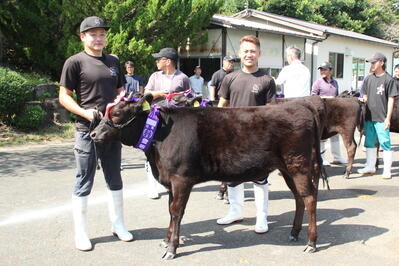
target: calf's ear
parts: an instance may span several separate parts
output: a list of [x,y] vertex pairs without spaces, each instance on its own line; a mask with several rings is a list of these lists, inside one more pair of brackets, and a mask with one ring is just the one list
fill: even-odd
[[195,107],[199,107],[202,100],[202,97],[200,96],[196,96],[196,97],[188,99],[187,102],[188,102],[187,106]]
[[141,106],[143,111],[147,111],[150,110],[150,106],[152,102],[153,98],[152,94],[150,93],[148,93],[144,95],[140,100],[138,104],[139,105]]

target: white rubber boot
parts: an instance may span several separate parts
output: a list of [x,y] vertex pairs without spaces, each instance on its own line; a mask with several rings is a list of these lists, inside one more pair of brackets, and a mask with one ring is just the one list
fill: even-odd
[[159,199],[160,197],[159,193],[158,192],[158,184],[157,180],[153,176],[150,164],[148,161],[146,161],[145,166],[145,167],[147,174],[147,196],[151,199]]
[[243,183],[233,187],[228,186],[228,196],[230,203],[229,208],[229,212],[227,216],[219,219],[217,220],[217,224],[224,225],[229,224],[243,220],[242,211],[242,209],[244,201],[244,185]]
[[92,249],[92,245],[87,233],[87,208],[88,196],[80,197],[73,195],[72,198],[72,208],[74,224],[75,236],[75,244],[76,248],[82,251],[88,251]]
[[268,224],[267,220],[268,212],[268,206],[269,184],[263,185],[261,185],[254,183],[254,193],[256,209],[256,219],[255,232],[259,234],[266,233],[268,230]]
[[356,170],[360,174],[375,174],[376,172],[375,166],[376,162],[376,158],[377,148],[366,148],[366,165],[364,168]]
[[320,154],[321,152],[322,161],[324,166],[328,166],[330,165],[325,155],[326,155],[326,148],[325,146],[326,140],[321,140],[320,143]]
[[333,157],[333,161],[330,163],[333,164],[347,164],[347,160],[341,157],[340,144],[339,140],[339,136],[338,134],[330,138],[331,150]]
[[112,225],[111,230],[114,235],[118,236],[119,239],[123,241],[132,241],[133,239],[133,235],[125,228],[123,214],[123,191],[121,190],[113,191],[109,190],[108,192],[109,196],[108,204],[109,210],[109,214]]
[[385,151],[384,149],[383,153],[383,157],[384,167],[382,178],[385,179],[391,179],[391,170],[393,154],[393,151]]

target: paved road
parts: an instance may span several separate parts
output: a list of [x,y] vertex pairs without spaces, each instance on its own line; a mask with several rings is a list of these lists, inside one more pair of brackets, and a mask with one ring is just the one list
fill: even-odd
[[[302,252],[306,242],[306,223],[298,243],[287,242],[294,213],[294,200],[280,176],[275,171],[271,176],[270,198],[269,233],[257,236],[253,231],[255,210],[252,185],[247,182],[245,189],[244,223],[227,226],[217,226],[216,220],[227,212],[227,205],[214,199],[218,182],[209,182],[196,186],[190,198],[182,224],[181,233],[185,241],[178,250],[179,257],[167,263],[160,260],[164,250],[158,245],[164,235],[169,218],[165,193],[160,200],[149,200],[145,195],[145,185],[144,158],[141,152],[125,147],[123,151],[123,176],[125,187],[125,218],[127,226],[134,235],[135,241],[128,243],[119,241],[110,234],[110,225],[107,214],[105,185],[102,174],[98,172],[89,207],[89,229],[94,248],[92,252],[81,252],[74,249],[73,245],[70,197],[74,177],[74,161],[71,141],[62,144],[30,146],[14,148],[0,148],[0,265],[197,265],[399,265],[399,145],[395,145],[395,161],[393,165],[393,180],[386,181],[377,176],[365,176],[353,175],[351,180],[342,180],[343,167],[329,167],[331,192],[321,188],[319,195],[318,213],[319,252],[307,255]],[[365,153],[359,149],[355,167],[359,167],[364,163]],[[399,143],[399,135],[394,135],[394,143]]]

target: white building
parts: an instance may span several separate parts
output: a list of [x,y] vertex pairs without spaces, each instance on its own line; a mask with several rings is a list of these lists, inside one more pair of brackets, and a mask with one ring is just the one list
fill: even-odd
[[[334,74],[341,91],[348,90],[356,90],[369,71],[371,65],[364,61],[376,52],[382,52],[387,58],[387,71],[391,74],[394,63],[394,54],[399,48],[398,44],[362,34],[341,29],[322,25],[251,9],[246,9],[232,16],[214,15],[208,28],[208,42],[200,46],[194,47],[188,46],[180,48],[180,69],[188,75],[192,75],[192,71],[197,64],[203,68],[203,76],[208,81],[212,74],[221,67],[222,58],[226,55],[232,55],[238,57],[239,43],[240,38],[249,34],[256,35],[260,40],[262,54],[259,63],[259,67],[266,70],[270,74],[276,77],[283,66],[287,64],[284,53],[287,46],[294,45],[301,49],[303,53],[301,60],[311,70],[312,82],[321,77],[317,68],[323,61],[328,61],[334,65]],[[236,68],[240,67],[238,62]]]

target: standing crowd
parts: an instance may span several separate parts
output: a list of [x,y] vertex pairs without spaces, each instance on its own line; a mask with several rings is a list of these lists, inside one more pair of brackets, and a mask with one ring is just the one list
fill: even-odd
[[[85,251],[93,249],[88,235],[87,218],[88,198],[92,188],[98,159],[100,159],[109,194],[108,205],[111,224],[111,232],[123,241],[133,241],[133,235],[125,228],[123,214],[123,184],[121,176],[121,143],[117,141],[96,146],[90,136],[95,118],[103,116],[107,104],[113,102],[117,95],[128,93],[151,93],[154,99],[158,100],[172,93],[191,90],[196,95],[209,94],[211,100],[218,101],[219,108],[232,107],[261,106],[275,101],[277,89],[285,98],[302,97],[312,95],[329,98],[338,96],[338,83],[333,77],[333,66],[328,62],[322,63],[318,68],[321,78],[315,81],[310,89],[311,76],[309,70],[301,61],[301,50],[293,46],[286,48],[286,58],[288,63],[275,79],[259,68],[258,61],[261,55],[261,45],[257,37],[250,35],[241,38],[239,53],[240,68],[234,72],[234,64],[239,60],[231,56],[224,56],[222,68],[214,73],[208,84],[209,92],[205,93],[206,86],[200,65],[194,68],[194,74],[190,77],[177,69],[178,53],[174,48],[164,48],[153,54],[158,71],[154,72],[146,83],[143,78],[135,74],[135,67],[132,61],[125,62],[125,76],[116,56],[105,54],[103,50],[106,44],[108,25],[100,17],[88,17],[83,20],[80,26],[80,38],[84,47],[83,51],[68,58],[65,63],[61,74],[59,100],[62,105],[77,116],[74,151],[76,163],[76,179],[72,195],[72,203],[76,248]],[[377,140],[383,151],[384,168],[383,179],[391,179],[392,149],[389,130],[393,107],[394,97],[398,95],[399,77],[399,64],[395,68],[394,79],[385,71],[387,58],[378,52],[366,61],[371,63],[371,73],[365,79],[362,86],[362,100],[366,103],[365,145],[367,156],[365,167],[357,171],[362,174],[374,174],[377,150]],[[254,183],[256,214],[255,232],[260,234],[268,231],[268,182],[266,176]],[[229,210],[226,216],[217,220],[220,225],[229,224],[243,220],[242,209],[244,202],[244,185],[237,183],[228,183]],[[323,154],[323,164],[342,164],[347,162],[341,157],[339,139],[338,135],[330,138],[331,150],[334,159],[329,163]],[[153,176],[150,165],[145,162],[148,180],[148,198],[159,199],[159,184]],[[324,155],[324,141],[321,141],[321,149]],[[77,96],[76,101],[72,96],[73,92]]]

